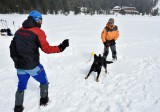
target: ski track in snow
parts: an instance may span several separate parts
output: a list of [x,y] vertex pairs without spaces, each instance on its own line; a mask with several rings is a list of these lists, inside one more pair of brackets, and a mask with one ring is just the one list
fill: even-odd
[[[39,84],[31,77],[28,83],[28,87],[25,93],[24,105],[25,109],[24,112],[160,112],[160,73],[160,54],[158,51],[160,47],[160,34],[157,27],[160,27],[160,17],[122,16],[56,16],[48,15],[44,16],[42,29],[46,32],[50,44],[57,45],[67,37],[70,41],[70,47],[66,49],[63,53],[47,55],[41,51],[41,62],[44,66],[50,83],[49,86],[49,95],[50,101],[47,107],[39,107]],[[118,60],[112,64],[108,65],[108,72],[106,75],[103,68],[100,75],[98,84],[95,80],[96,78],[96,73],[92,73],[86,81],[84,78],[88,73],[92,63],[93,57],[90,62],[86,63],[93,51],[97,54],[103,53],[103,45],[101,41],[100,34],[104,27],[109,17],[114,17],[116,21],[115,23],[119,26],[120,33],[120,37],[117,42]],[[16,71],[13,67],[13,63],[9,56],[9,48],[11,37],[4,37],[0,36],[0,77],[0,99],[1,103],[0,108],[0,112],[11,112],[14,105],[14,99],[17,83]],[[13,18],[14,18],[16,26],[21,26],[21,24],[28,15],[16,15],[0,15],[2,19],[7,19],[11,29],[14,33],[14,28],[12,24]],[[111,53],[109,53],[109,59],[111,59]]]

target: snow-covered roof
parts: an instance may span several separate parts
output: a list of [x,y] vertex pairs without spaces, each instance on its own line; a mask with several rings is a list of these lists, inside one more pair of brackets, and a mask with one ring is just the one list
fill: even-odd
[[121,9],[121,7],[120,6],[116,6],[111,10],[116,11],[120,11]]
[[116,8],[114,9],[121,8],[120,6],[116,6],[112,9]]
[[133,10],[138,10],[134,7],[124,6],[122,6],[122,9],[126,10],[124,9]]

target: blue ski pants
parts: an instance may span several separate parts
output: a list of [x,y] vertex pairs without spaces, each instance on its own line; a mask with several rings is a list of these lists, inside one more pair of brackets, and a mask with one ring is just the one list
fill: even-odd
[[38,66],[33,69],[29,70],[27,70],[17,69],[17,74],[19,82],[18,83],[18,90],[21,91],[26,89],[27,88],[27,84],[30,77],[31,76],[37,81],[41,84],[39,85],[43,85],[48,83],[48,80],[44,69],[42,65],[40,63]]

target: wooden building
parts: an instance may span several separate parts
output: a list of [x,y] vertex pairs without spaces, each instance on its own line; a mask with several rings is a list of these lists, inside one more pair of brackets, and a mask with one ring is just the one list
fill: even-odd
[[124,15],[127,14],[139,14],[139,13],[136,8],[136,7],[125,6],[119,7],[121,6],[115,6],[112,10],[113,13],[119,13]]

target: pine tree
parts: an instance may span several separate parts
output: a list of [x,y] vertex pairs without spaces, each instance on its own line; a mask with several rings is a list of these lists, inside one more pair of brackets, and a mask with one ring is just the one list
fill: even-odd
[[97,12],[97,14],[103,10],[106,12],[108,12],[115,6],[132,6],[136,7],[139,12],[143,14],[147,14],[151,13],[152,8],[158,3],[158,0],[0,0],[0,13],[28,13],[32,10],[37,10],[45,14],[48,12],[52,14],[58,14],[58,12],[62,11],[63,14],[69,13],[70,10],[75,12],[75,14],[78,14],[80,12],[80,8],[83,7],[87,7],[88,11],[87,9],[88,14],[95,14],[93,13]]

